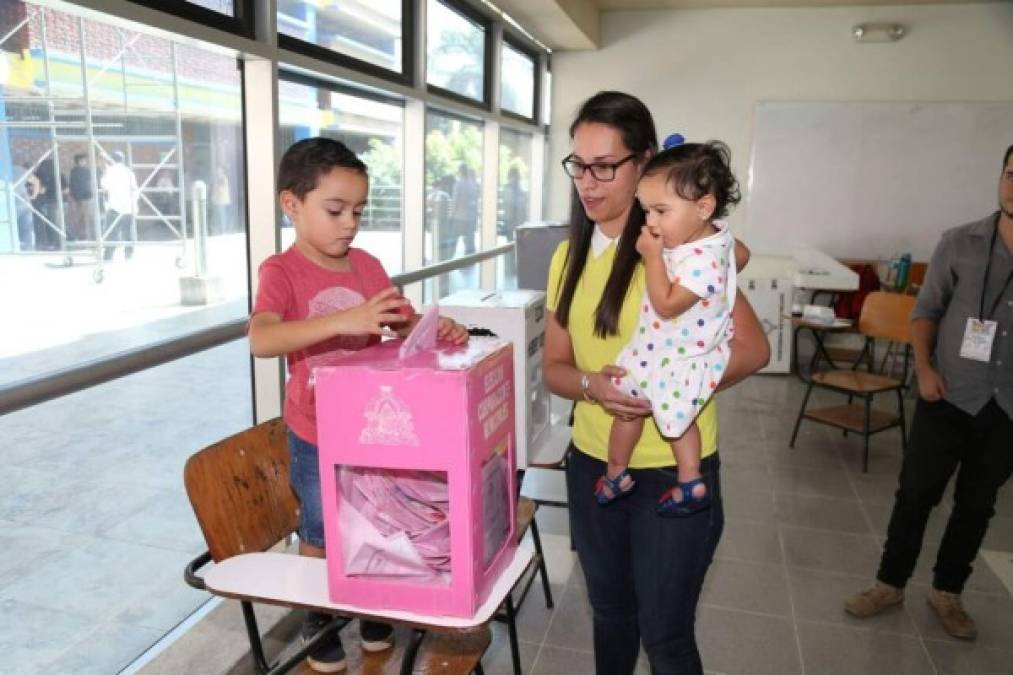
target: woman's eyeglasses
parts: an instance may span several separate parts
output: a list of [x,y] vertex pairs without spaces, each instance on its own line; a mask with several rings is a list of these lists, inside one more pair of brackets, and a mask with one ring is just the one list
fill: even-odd
[[565,171],[571,178],[578,179],[582,178],[586,171],[590,171],[593,178],[598,181],[607,182],[614,180],[617,168],[638,156],[634,153],[614,163],[598,162],[586,164],[577,159],[571,154],[562,160],[562,165]]

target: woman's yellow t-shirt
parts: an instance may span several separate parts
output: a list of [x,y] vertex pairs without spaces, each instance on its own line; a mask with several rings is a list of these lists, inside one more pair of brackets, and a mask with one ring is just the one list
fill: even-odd
[[[594,332],[595,313],[612,269],[617,246],[613,243],[597,257],[590,250],[570,308],[568,329],[573,349],[576,367],[582,371],[597,372],[607,365],[614,365],[623,346],[631,339],[638,325],[640,301],[645,291],[645,272],[642,262],[636,267],[627,296],[620,313],[618,334],[601,339]],[[576,407],[572,441],[582,451],[604,462],[608,456],[608,441],[613,418],[600,405],[578,400]],[[651,468],[671,466],[675,463],[671,445],[661,437],[652,418],[648,417],[640,440],[634,450],[630,465],[634,468]],[[717,451],[717,411],[713,397],[705,406],[696,419],[701,434],[702,456],[707,457]],[[554,313],[558,304],[558,294],[562,286],[568,242],[564,241],[557,248],[551,261],[547,287],[547,308]]]

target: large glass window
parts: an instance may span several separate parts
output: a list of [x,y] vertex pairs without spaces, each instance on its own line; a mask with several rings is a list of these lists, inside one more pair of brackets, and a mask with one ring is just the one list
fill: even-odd
[[[426,117],[425,164],[426,197],[425,244],[425,264],[453,259],[477,251],[480,244],[482,139],[483,133],[482,124],[428,109]],[[469,269],[456,271],[442,277],[435,297],[439,298],[459,288],[478,287],[477,270]],[[433,297],[430,282],[425,293],[427,300]]]
[[[0,3],[0,286],[0,312],[5,318],[0,346],[0,386],[72,367],[244,317],[249,309],[240,70],[235,56],[213,49],[29,2],[6,0]],[[192,452],[253,422],[248,345],[239,341],[0,417],[0,482],[11,487],[0,498],[4,561],[0,566],[0,594],[3,598],[4,664],[19,672],[118,672],[208,598],[180,583],[180,569],[205,547],[182,488],[182,465]]]
[[0,348],[0,384],[70,366],[244,316],[248,306],[240,71],[233,56],[24,2],[6,2],[2,6],[7,27],[0,55],[6,74],[0,83],[0,254],[1,287],[20,291],[0,293],[0,313],[19,319],[5,326]]
[[398,73],[404,71],[403,50],[403,0],[347,0],[322,2],[318,0],[278,0],[278,32],[358,60]]
[[481,102],[486,100],[485,86],[487,30],[485,26],[439,0],[431,0],[427,7],[427,83],[458,95]]
[[500,104],[502,109],[530,119],[535,119],[535,104],[534,99],[536,62],[530,55],[516,48],[507,42],[503,42],[501,53],[501,99]]
[[[402,217],[403,123],[404,111],[402,106],[355,95],[283,80],[279,82],[280,148],[282,152],[297,141],[314,136],[323,136],[341,141],[365,162],[369,171],[369,200],[354,244],[378,258],[390,275],[403,272]],[[287,248],[294,240],[294,231],[287,219],[282,225],[282,245]]]
[[[497,234],[497,243],[502,244],[515,240],[514,232],[517,226],[527,221],[529,213],[532,147],[532,135],[502,127],[500,134],[498,183]],[[497,259],[497,288],[516,288],[516,257],[513,253]]]

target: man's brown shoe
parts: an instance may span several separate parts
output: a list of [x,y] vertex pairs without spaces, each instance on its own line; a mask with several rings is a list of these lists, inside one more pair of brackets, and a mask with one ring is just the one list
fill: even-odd
[[947,592],[932,588],[927,598],[928,603],[936,613],[945,631],[950,635],[957,638],[968,640],[974,640],[977,635],[977,629],[974,620],[967,614],[963,608],[960,594]]
[[845,603],[845,608],[848,613],[859,618],[866,618],[877,614],[888,607],[900,604],[904,599],[904,590],[877,581],[873,586],[849,598]]

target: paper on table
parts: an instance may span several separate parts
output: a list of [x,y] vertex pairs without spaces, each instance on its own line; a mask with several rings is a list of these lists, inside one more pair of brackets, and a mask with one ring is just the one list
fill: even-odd
[[439,316],[439,309],[437,304],[433,303],[422,315],[415,327],[402,344],[399,350],[399,359],[404,360],[422,351],[434,349],[436,345]]

